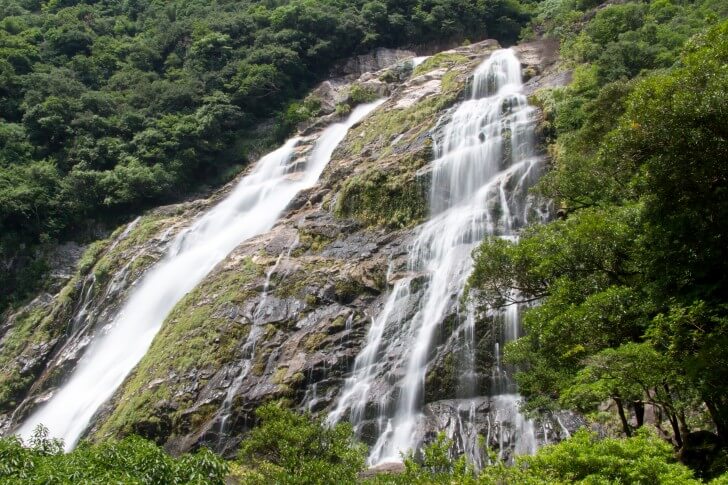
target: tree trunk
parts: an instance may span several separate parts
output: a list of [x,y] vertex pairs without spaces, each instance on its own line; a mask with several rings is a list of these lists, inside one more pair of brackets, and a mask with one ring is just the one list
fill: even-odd
[[627,437],[632,437],[632,431],[629,424],[625,414],[623,404],[621,398],[615,397],[614,396],[614,400],[617,406],[618,413],[625,433]]
[[723,443],[728,442],[728,424],[720,411],[713,400],[709,398],[704,398],[704,401],[714,423],[716,427],[717,433]]
[[637,428],[643,427],[644,421],[645,407],[644,402],[640,401],[633,402],[633,407],[635,414],[636,420],[636,424]]
[[675,440],[675,444],[678,449],[682,448],[683,444],[682,436],[679,425],[678,420],[674,413],[668,411],[667,413],[669,421],[672,427],[674,435]]

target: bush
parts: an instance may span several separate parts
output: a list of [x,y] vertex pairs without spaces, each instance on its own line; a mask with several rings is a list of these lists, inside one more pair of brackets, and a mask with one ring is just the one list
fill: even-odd
[[242,476],[244,483],[317,484],[352,483],[365,464],[366,446],[355,441],[351,425],[347,423],[340,423],[333,427],[327,427],[321,419],[316,419],[307,414],[301,415],[283,407],[282,403],[271,403],[258,408],[256,414],[260,422],[242,443],[238,459],[241,465],[251,471]]
[[228,471],[227,463],[209,450],[202,450],[194,454],[186,454],[178,458],[173,458],[152,442],[136,437],[128,437],[120,441],[110,441],[98,444],[81,443],[72,453],[64,454],[62,441],[49,439],[47,429],[39,426],[27,445],[18,437],[0,438],[0,482],[8,484],[130,483],[137,484],[193,484],[208,485],[223,484]]

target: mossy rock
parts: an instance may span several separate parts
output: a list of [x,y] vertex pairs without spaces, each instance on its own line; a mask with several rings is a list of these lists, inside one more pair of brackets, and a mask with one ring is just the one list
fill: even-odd
[[[101,240],[90,245],[78,261],[75,274],[65,285],[54,300],[48,305],[30,307],[16,315],[14,324],[8,329],[0,342],[0,412],[12,410],[24,397],[28,389],[42,370],[53,348],[52,344],[65,333],[84,284],[82,284],[99,260],[104,251],[109,247],[110,240]],[[44,344],[49,344],[44,354],[38,347]],[[23,363],[30,359],[34,360],[34,365],[30,367]]]
[[456,395],[459,382],[459,370],[456,357],[452,354],[448,354],[439,365],[436,365],[429,369],[425,379],[425,402],[434,402],[443,399],[449,399]]
[[[219,310],[230,304],[241,304],[256,294],[255,280],[263,275],[262,268],[246,257],[234,267],[228,267],[209,276],[177,304],[167,317],[149,350],[122,387],[116,408],[99,429],[95,436],[115,436],[127,434],[135,429],[135,423],[149,421],[155,414],[155,403],[174,398],[180,409],[186,409],[193,404],[195,396],[181,392],[176,386],[178,380],[169,377],[195,373],[211,376],[234,358],[236,350],[248,334],[251,327],[226,319]],[[186,432],[176,428],[197,418],[187,415],[183,421],[174,411],[171,418],[175,424],[169,433]],[[148,382],[160,382],[150,389]],[[205,379],[200,379],[199,385],[204,385]]]
[[322,234],[310,232],[303,230],[299,230],[299,241],[297,250],[297,254],[301,254],[307,250],[309,250],[314,253],[320,252],[336,239]]
[[317,332],[312,334],[307,337],[303,345],[303,347],[307,353],[311,353],[322,348],[328,336],[326,333],[321,332]]
[[412,75],[415,77],[440,68],[451,68],[455,66],[464,64],[468,62],[469,58],[463,54],[455,52],[442,52],[430,57],[423,62],[423,63],[416,67]]
[[427,163],[429,156],[429,146],[417,153],[398,158],[392,162],[373,167],[362,173],[349,178],[340,190],[334,210],[335,215],[340,218],[352,218],[368,226],[383,226],[391,228],[411,227],[424,221],[428,212],[427,193],[429,189],[428,181],[423,177],[417,176],[417,170]]
[[[449,76],[447,85],[443,84],[443,90],[439,95],[427,97],[409,107],[400,109],[383,109],[377,110],[359,124],[351,129],[344,142],[337,150],[338,156],[360,156],[366,149],[377,153],[379,159],[392,153],[395,146],[407,147],[435,125],[442,111],[450,107],[458,100],[464,86],[464,81],[455,72]],[[391,143],[396,139],[397,144]]]

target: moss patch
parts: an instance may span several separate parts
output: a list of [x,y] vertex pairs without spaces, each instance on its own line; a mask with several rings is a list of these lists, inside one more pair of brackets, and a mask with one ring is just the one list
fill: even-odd
[[334,210],[335,215],[340,218],[353,218],[369,226],[384,226],[394,228],[410,227],[420,223],[426,218],[428,209],[427,198],[428,183],[416,175],[416,171],[427,163],[426,150],[418,154],[398,158],[389,170],[378,167],[374,167],[361,174],[349,178],[340,190]]
[[341,147],[342,154],[358,156],[363,152],[365,147],[369,148],[382,156],[386,156],[392,152],[394,139],[398,138],[398,144],[405,145],[410,143],[435,125],[438,114],[444,109],[452,105],[457,100],[457,92],[453,92],[428,98],[405,109],[388,109],[378,110],[356,127],[351,130],[347,138],[348,142]]
[[439,365],[432,367],[428,372],[425,381],[425,402],[433,402],[456,395],[459,377],[457,360],[453,354],[448,354]]
[[328,337],[326,333],[320,332],[309,335],[303,345],[304,349],[309,353],[311,353],[319,349]]
[[295,254],[299,255],[308,250],[314,253],[318,253],[335,240],[335,239],[322,234],[310,232],[303,230],[299,230],[299,246]]
[[439,68],[449,68],[466,63],[469,61],[468,57],[462,54],[455,52],[441,52],[427,59],[413,71],[413,76],[415,77]]

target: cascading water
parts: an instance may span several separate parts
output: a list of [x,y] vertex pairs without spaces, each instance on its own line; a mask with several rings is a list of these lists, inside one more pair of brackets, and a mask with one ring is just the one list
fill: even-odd
[[314,185],[328,163],[332,154],[351,126],[361,120],[384,101],[379,101],[357,107],[345,122],[331,125],[320,134],[305,164],[291,163],[300,138],[294,138],[260,160],[250,174],[244,177],[226,198],[195,221],[191,226],[176,237],[165,257],[151,269],[135,287],[125,304],[109,324],[101,330],[65,383],[19,427],[18,433],[27,438],[38,424],[46,425],[51,436],[64,439],[66,450],[73,448],[102,404],[107,401],[146,352],[167,315],[182,297],[198,285],[210,271],[244,240],[269,230],[293,198],[302,190]]
[[[430,199],[430,220],[420,227],[411,248],[408,264],[409,276],[396,282],[379,316],[373,320],[365,346],[356,359],[351,377],[347,380],[337,405],[327,418],[331,424],[347,417],[360,432],[371,402],[375,402],[378,409],[376,440],[369,458],[369,464],[400,460],[400,454],[417,446],[417,424],[422,419],[425,379],[437,332],[448,315],[459,315],[462,323],[455,332],[463,331],[467,339],[472,339],[474,320],[471,311],[460,312],[459,300],[473,264],[471,253],[487,235],[514,237],[516,231],[528,222],[534,209],[527,191],[538,178],[541,158],[536,155],[533,132],[535,110],[529,106],[522,92],[520,63],[512,50],[500,50],[493,53],[475,72],[470,99],[463,102],[455,109],[444,128],[444,134],[436,145],[436,158],[432,165],[432,179]],[[474,380],[474,369],[461,369],[465,380]],[[510,393],[493,400],[497,406],[500,399],[511,403]],[[473,403],[467,403],[470,414],[474,413]],[[466,388],[477,388],[471,381]]]
[[267,271],[261,299],[254,313],[251,329],[242,348],[242,360],[239,365],[239,372],[228,388],[220,410],[219,441],[227,437],[227,424],[232,414],[233,402],[252,366],[258,340],[264,332],[261,316],[264,316],[267,308],[266,304],[270,287],[271,279],[278,268],[283,258],[290,258],[291,253],[298,242],[297,236],[285,252],[281,252],[273,266]]

